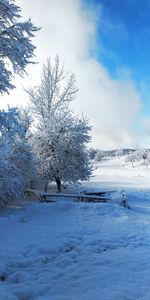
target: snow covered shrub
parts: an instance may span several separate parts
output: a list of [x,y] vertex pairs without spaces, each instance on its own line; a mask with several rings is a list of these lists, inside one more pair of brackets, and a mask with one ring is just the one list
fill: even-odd
[[33,160],[32,153],[30,147],[27,142],[25,128],[21,122],[18,110],[14,108],[10,109],[9,107],[8,111],[3,111],[5,110],[0,111],[0,203],[3,204],[8,202],[11,200],[16,200],[21,198],[24,192],[26,186],[30,178],[33,166]]
[[0,205],[6,204],[12,200],[14,201],[19,199],[22,197],[25,186],[25,182],[22,175],[20,170],[19,169],[13,161],[13,157],[10,152],[8,155],[8,151],[3,149],[3,152],[0,153]]
[[118,190],[117,192],[113,194],[112,200],[113,200],[119,204],[121,206],[126,207],[124,208],[129,208],[128,203],[128,198],[126,192],[123,190]]

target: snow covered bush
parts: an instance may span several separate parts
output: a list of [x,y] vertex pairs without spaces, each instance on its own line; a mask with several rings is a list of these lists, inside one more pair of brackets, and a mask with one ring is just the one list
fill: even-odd
[[5,110],[0,111],[0,204],[6,203],[12,200],[20,199],[23,195],[25,188],[29,181],[34,168],[33,157],[30,146],[28,144],[26,138],[25,128],[19,116],[19,111],[14,108],[10,109],[9,107],[8,111],[3,111]]
[[116,202],[121,206],[126,207],[124,208],[129,208],[128,202],[128,198],[126,192],[123,190],[119,190],[113,194],[112,200]]
[[30,19],[26,21],[22,22],[20,20],[21,16],[20,15],[21,9],[15,4],[13,0],[0,0],[0,93],[10,92],[8,91],[14,88],[14,86],[11,82],[13,75],[13,71],[21,74],[25,74],[25,67],[30,63],[34,63],[30,60],[34,55],[35,46],[31,43],[31,38],[34,37],[34,33],[39,29],[34,26]]
[[13,161],[13,157],[10,153],[11,153],[11,149],[9,152],[9,156],[8,153],[8,149],[2,149],[2,144],[0,147],[2,151],[2,153],[0,150],[0,205],[5,204],[11,201],[12,200],[14,201],[21,198],[22,197],[25,186],[25,182],[24,181],[20,170]]

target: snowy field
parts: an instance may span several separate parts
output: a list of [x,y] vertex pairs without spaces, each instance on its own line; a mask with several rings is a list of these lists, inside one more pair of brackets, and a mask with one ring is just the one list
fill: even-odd
[[126,209],[121,207],[113,201],[109,203],[79,203],[62,199],[53,203],[43,203],[28,201],[19,207],[0,210],[0,239],[1,243],[0,250],[0,300],[124,300],[150,300],[150,168],[141,164],[133,169],[129,164],[125,166],[123,158],[118,158],[101,162],[95,171],[95,175],[89,183],[85,183],[80,189],[101,190],[113,190],[124,189],[127,193],[131,209]]

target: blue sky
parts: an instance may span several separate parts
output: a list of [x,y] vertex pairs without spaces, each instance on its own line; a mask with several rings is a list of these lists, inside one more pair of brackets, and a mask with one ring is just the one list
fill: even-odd
[[97,50],[95,54],[100,61],[108,68],[110,73],[114,78],[130,74],[135,82],[142,99],[143,107],[143,114],[149,116],[150,114],[150,0],[100,0],[102,1],[94,0],[87,0],[84,2],[94,8],[97,6],[101,6],[101,12],[98,24],[97,37]]
[[8,95],[1,97],[1,106],[24,105],[28,104],[28,97],[23,88],[27,89],[38,84],[41,76],[42,67],[48,57],[52,59],[58,54],[67,71],[75,74],[79,91],[76,99],[73,104],[74,113],[87,117],[92,128],[92,140],[93,146],[105,149],[121,148],[150,147],[150,25],[150,0],[60,0],[44,0],[40,1],[34,0],[15,0],[18,5],[22,8],[22,14],[24,18],[31,18],[36,25],[42,27],[41,31],[36,35],[34,42],[37,47],[35,60],[40,63],[27,68],[28,75],[23,79],[18,76],[14,77],[16,89]]

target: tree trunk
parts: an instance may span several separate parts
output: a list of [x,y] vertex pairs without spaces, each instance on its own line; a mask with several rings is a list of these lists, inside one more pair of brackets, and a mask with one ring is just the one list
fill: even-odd
[[48,183],[50,182],[47,181],[44,186],[44,192],[48,192]]
[[62,192],[61,191],[62,186],[60,178],[57,178],[55,179],[56,181],[58,193]]

